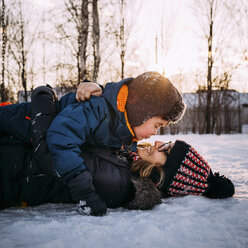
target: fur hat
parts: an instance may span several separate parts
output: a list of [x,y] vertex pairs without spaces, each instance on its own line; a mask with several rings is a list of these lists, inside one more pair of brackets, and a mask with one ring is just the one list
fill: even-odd
[[166,78],[160,74],[156,72],[147,72],[140,75],[127,83],[128,89],[128,96],[126,105],[127,115],[130,125],[133,127],[139,126],[147,120],[155,116],[166,116],[166,120],[173,122],[177,121],[183,116],[185,109],[185,105],[182,101],[182,96],[170,81]]
[[164,182],[161,188],[161,190],[165,196],[181,196],[190,194],[193,195],[204,195],[211,198],[224,198],[233,196],[234,192],[234,186],[232,182],[227,177],[221,176],[217,173],[213,174],[210,167],[207,162],[195,149],[188,144],[183,141],[177,140],[167,158],[165,165],[164,164],[163,169],[165,176]]
[[132,182],[134,187],[133,198],[127,203],[126,203],[124,207],[128,209],[132,209],[147,210],[152,209],[156,204],[160,204],[161,202],[161,196],[159,191],[156,187],[151,178],[142,178],[134,176],[132,176],[131,179]]

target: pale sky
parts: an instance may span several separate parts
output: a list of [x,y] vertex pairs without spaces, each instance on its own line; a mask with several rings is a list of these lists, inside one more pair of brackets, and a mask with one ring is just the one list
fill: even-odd
[[[139,27],[143,27],[142,32],[146,32],[146,38],[143,44],[143,49],[149,51],[151,60],[147,60],[148,69],[157,70],[162,74],[163,61],[160,57],[157,64],[155,64],[155,33],[162,35],[161,34],[159,26],[163,18],[169,23],[172,30],[171,40],[169,40],[169,48],[165,63],[166,70],[165,71],[166,76],[170,78],[172,75],[180,73],[186,74],[185,77],[188,83],[183,90],[185,91],[192,90],[190,83],[194,78],[196,73],[199,73],[207,68],[207,64],[203,62],[203,57],[206,61],[207,49],[207,40],[201,40],[201,28],[192,11],[193,1],[191,0],[156,0],[152,1],[148,0],[142,0],[143,4],[139,18],[139,22],[143,24]],[[248,92],[248,84],[247,63],[243,62],[233,77],[232,87],[239,90]],[[233,42],[233,37],[229,37],[231,38],[230,42]],[[229,59],[233,60],[236,58],[232,57]]]
[[[138,68],[135,72],[131,72],[132,75],[136,73],[139,74],[147,70],[155,70],[162,73],[165,68],[165,76],[169,78],[175,74],[184,73],[185,83],[182,91],[191,91],[195,86],[190,83],[194,78],[196,73],[200,73],[202,70],[206,70],[207,65],[203,63],[203,58],[207,53],[206,49],[207,43],[199,39],[199,27],[191,8],[193,0],[141,0],[135,1],[127,0],[127,6],[128,10],[132,16],[136,16],[128,47],[138,58],[134,60],[131,55],[127,57],[126,64],[126,72],[129,72],[128,68],[136,67]],[[248,77],[246,74],[247,66],[243,63],[240,70],[235,74],[232,87],[242,91],[248,91]],[[57,4],[63,2],[63,0],[34,0],[38,6],[40,6],[43,11],[47,11],[51,8],[56,8]],[[169,30],[169,36],[166,40],[169,48],[163,57],[161,50],[161,42],[159,41],[163,32],[161,32],[161,24],[164,20],[164,30]],[[158,40],[158,60],[156,65],[155,61],[155,38],[157,34]],[[137,47],[133,52],[133,43]],[[105,68],[103,73],[105,75]]]
[[[162,34],[160,25],[163,20],[168,23],[170,32],[168,39],[169,44],[169,48],[165,62],[166,70],[166,74],[171,75],[179,72],[180,70],[187,71],[193,67],[197,67],[197,57],[196,40],[193,36],[194,34],[189,25],[189,21],[194,22],[192,19],[192,15],[190,15],[189,10],[185,5],[185,1],[181,0],[167,1],[159,0],[153,1],[145,0],[142,8],[142,12],[140,18],[142,21],[143,27],[147,34],[144,44],[145,49],[149,48],[151,55],[155,57],[155,34],[159,38]],[[154,57],[153,61],[149,61],[149,67],[153,69],[153,68],[157,68],[162,71],[163,58],[158,56],[158,65],[156,65]],[[157,42],[158,50],[162,51],[161,50],[161,43]],[[168,9],[166,8],[168,3]],[[166,26],[164,29],[168,29]],[[188,63],[190,58],[190,64]]]

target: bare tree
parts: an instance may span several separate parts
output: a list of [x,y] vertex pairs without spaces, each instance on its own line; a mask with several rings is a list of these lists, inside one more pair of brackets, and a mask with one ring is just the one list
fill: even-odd
[[[23,4],[21,0],[16,1],[12,1],[11,6],[11,19],[9,20],[8,39],[8,51],[9,55],[15,63],[17,69],[13,69],[13,73],[17,74],[19,76],[15,79],[20,82],[24,90],[25,100],[27,100],[28,82],[28,61],[28,56],[34,41],[36,37],[36,31],[30,32],[28,31],[31,25],[31,21],[30,16],[26,15],[24,19],[24,14],[25,12],[23,8]],[[33,30],[37,30],[37,28],[33,28]],[[33,66],[29,65],[32,69]]]
[[21,1],[19,1],[19,7],[20,13],[19,11],[20,19],[20,41],[19,39],[20,44],[21,58],[20,62],[21,68],[21,79],[22,85],[24,89],[25,95],[25,99],[27,102],[27,83],[26,66],[27,54],[27,50],[25,50],[24,41],[24,22],[22,12],[21,6],[22,8]]
[[[59,85],[66,83],[69,86],[74,86],[78,84],[85,79],[86,69],[86,63],[87,53],[86,53],[88,34],[88,1],[80,0],[75,1],[71,0],[65,0],[61,10],[60,16],[56,10],[53,10],[54,14],[58,16],[56,19],[51,19],[53,20],[56,32],[55,35],[51,37],[60,49],[57,53],[57,61],[52,68],[56,73],[56,79]],[[86,23],[81,19],[86,18]],[[85,5],[87,6],[85,9]]]
[[230,13],[231,19],[233,20],[236,27],[237,34],[238,36],[239,46],[241,50],[242,55],[245,62],[248,62],[248,2],[245,0],[241,0],[233,2],[231,1],[225,3],[225,5],[229,11]]
[[[124,79],[126,73],[125,69],[126,65],[126,60],[128,55],[129,49],[129,43],[130,37],[134,27],[141,5],[134,6],[135,2],[132,2],[132,6],[127,4],[127,0],[111,0],[109,5],[105,7],[107,8],[110,14],[105,19],[105,23],[106,27],[105,28],[106,32],[105,34],[108,39],[112,39],[116,45],[112,50],[111,57],[115,56],[116,52],[120,60],[120,67],[115,67],[112,65],[109,67],[114,67],[111,71],[115,70],[118,78]],[[135,10],[135,15],[131,14]],[[130,6],[132,7],[132,11],[130,11]]]
[[[168,53],[169,50],[171,45],[171,41],[173,37],[173,33],[175,26],[175,22],[177,10],[174,9],[173,5],[171,5],[168,1],[164,1],[162,6],[161,7],[161,14],[159,15],[160,21],[159,30],[156,31],[157,33],[155,38],[156,44],[156,64],[161,65],[162,74],[165,75],[166,73],[166,61]],[[155,26],[155,30],[157,29],[157,26]]]
[[[88,35],[89,21],[88,0],[81,0],[77,1],[69,0],[65,0],[65,6],[66,10],[65,17],[67,21],[67,25],[58,24],[58,30],[61,35],[60,39],[63,43],[63,39],[66,38],[65,48],[68,48],[71,52],[70,56],[76,58],[77,78],[77,83],[82,82],[87,76],[87,67],[86,63],[87,57],[87,49]],[[67,65],[70,67],[70,64]]]
[[42,58],[42,65],[43,63],[42,70],[43,84],[47,83],[46,82],[46,73],[47,75],[46,69],[47,71],[46,63],[47,59],[46,58],[46,44],[48,41],[46,40],[45,33],[46,16],[45,12],[43,12],[42,17],[42,30],[41,34],[42,46],[43,51]]
[[99,49],[100,33],[99,19],[98,8],[98,0],[93,0],[92,12],[93,24],[92,32],[93,48],[93,56],[94,60],[93,73],[93,81],[97,81],[100,64],[100,47]]
[[214,0],[210,0],[209,2],[208,0],[208,8],[209,14],[208,18],[209,22],[209,32],[207,37],[208,41],[208,49],[207,68],[207,93],[206,112],[206,133],[210,133],[210,115],[211,107],[212,87],[212,76],[213,62],[214,64],[213,57],[213,33],[214,17],[214,13],[216,10],[216,4]]
[[124,73],[125,59],[126,49],[125,32],[125,28],[124,11],[124,0],[121,0],[120,7],[120,29],[119,34],[120,50],[121,68],[121,78],[124,79]]
[[57,40],[65,50],[67,56],[63,64],[61,59],[56,67],[60,70],[67,68],[69,74],[73,76],[67,80],[75,84],[73,75],[77,69],[77,77],[76,84],[88,79],[96,81],[98,76],[100,64],[100,25],[98,11],[98,1],[96,0],[88,1],[90,0],[65,0],[65,10],[62,18],[67,20],[65,24],[59,23],[56,26],[59,34]]
[[[109,29],[105,31],[108,33],[106,34],[111,36],[112,34],[115,38],[116,46],[117,47],[119,51],[120,65],[120,75],[121,79],[124,79],[125,75],[125,60],[127,45],[130,33],[128,30],[124,13],[125,13],[126,7],[126,0],[119,0],[115,2],[111,1],[111,4],[114,8],[114,14],[110,16],[110,21],[107,22],[113,24],[111,25],[107,24],[108,28]],[[118,14],[118,20],[116,17],[116,11]],[[118,9],[118,12],[115,10]]]
[[8,97],[6,93],[7,93],[5,88],[5,63],[6,45],[7,40],[6,35],[6,26],[7,26],[5,14],[5,4],[4,0],[2,0],[1,11],[1,25],[2,39],[2,75],[1,92],[1,100],[2,102],[6,100],[7,100]]
[[5,32],[5,5],[4,0],[2,0],[1,17],[1,22],[2,40],[2,76],[1,93],[1,101],[5,101],[5,79],[4,81],[5,73],[5,49],[6,45]]
[[81,7],[81,14],[79,30],[79,44],[80,62],[80,78],[79,83],[87,78],[86,61],[86,53],[88,37],[89,21],[88,1],[89,0],[82,0]]
[[244,0],[242,0],[241,3],[242,4],[239,10],[243,12],[241,16],[243,23],[242,27],[240,27],[240,38],[242,51],[244,60],[247,62],[248,62],[248,2]]
[[[215,119],[218,114],[214,112],[218,109],[218,101],[214,101],[213,96],[213,91],[220,88],[224,81],[229,82],[230,80],[223,79],[223,75],[228,75],[229,78],[231,78],[234,70],[238,68],[239,64],[234,65],[230,65],[230,61],[227,60],[232,50],[231,46],[226,41],[231,36],[233,27],[231,22],[229,22],[229,18],[230,13],[226,7],[224,3],[218,0],[204,0],[202,1],[195,1],[194,12],[199,22],[204,35],[203,37],[207,42],[207,62],[206,85],[205,87],[206,93],[205,120],[206,124],[205,133],[211,133],[214,129]],[[229,67],[223,66],[228,64],[229,62]],[[213,104],[217,104],[216,106]]]

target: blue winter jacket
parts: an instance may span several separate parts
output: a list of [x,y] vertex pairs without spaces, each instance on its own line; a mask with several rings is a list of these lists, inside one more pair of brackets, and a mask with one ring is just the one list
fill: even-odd
[[131,146],[135,149],[135,143],[133,146],[133,136],[127,126],[125,115],[117,109],[117,96],[120,89],[124,84],[133,78],[129,78],[119,82],[120,83],[109,83],[107,84],[101,97],[96,97],[92,96],[89,101],[71,104],[66,107],[57,115],[49,128],[47,135],[47,141],[48,147],[53,157],[54,164],[54,168],[59,175],[66,179],[67,179],[79,174],[87,168],[81,155],[81,152],[84,146],[96,146],[108,149],[116,149],[120,150],[123,146]]

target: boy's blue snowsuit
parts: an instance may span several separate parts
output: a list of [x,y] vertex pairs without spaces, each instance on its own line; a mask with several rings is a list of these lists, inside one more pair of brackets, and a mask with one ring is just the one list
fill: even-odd
[[48,130],[47,137],[47,142],[49,149],[52,154],[54,162],[54,168],[61,177],[69,178],[80,173],[86,169],[83,158],[80,155],[82,146],[97,146],[119,150],[124,146],[131,146],[133,142],[133,136],[128,128],[124,114],[117,109],[117,95],[120,89],[124,85],[124,80],[119,83],[110,83],[106,85],[102,97],[96,97],[92,96],[90,100],[82,103],[71,104],[58,114],[52,123]]

